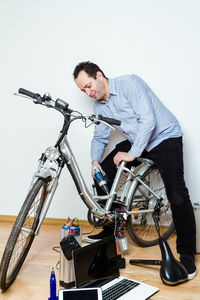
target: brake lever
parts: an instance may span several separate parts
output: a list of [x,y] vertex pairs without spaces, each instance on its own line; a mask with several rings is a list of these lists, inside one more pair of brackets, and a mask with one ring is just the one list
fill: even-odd
[[19,93],[14,93],[13,95],[26,98],[32,101],[33,101],[33,98],[27,96]]
[[87,118],[95,124],[98,125],[100,124],[100,122],[96,117],[96,115],[92,114],[94,115],[92,115]]
[[55,102],[55,101],[52,100],[50,95],[47,93],[48,94],[44,94],[44,96],[39,98],[37,98],[37,100],[27,96],[20,93],[14,93],[15,96],[23,97],[28,99],[32,101],[36,104],[46,105],[47,107],[51,107],[55,106],[51,104]]
[[98,125],[101,123],[102,123],[107,126],[111,128],[112,130],[116,130],[117,129],[110,124],[102,120],[97,119],[96,116],[97,115],[93,115],[87,118],[89,119],[89,120],[95,124]]

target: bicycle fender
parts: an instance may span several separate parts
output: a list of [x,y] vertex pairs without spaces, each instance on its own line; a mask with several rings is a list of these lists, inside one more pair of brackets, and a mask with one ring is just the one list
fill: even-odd
[[50,179],[50,181],[54,178],[54,174],[53,170],[51,170],[47,168],[42,168],[38,171],[40,172],[36,172],[35,177],[38,178],[46,179]]

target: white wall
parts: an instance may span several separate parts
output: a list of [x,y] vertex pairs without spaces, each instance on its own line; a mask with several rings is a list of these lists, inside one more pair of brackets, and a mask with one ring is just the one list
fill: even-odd
[[[57,135],[62,123],[62,116],[55,112],[13,95],[21,86],[32,91],[42,93],[48,91],[54,98],[59,97],[69,102],[71,107],[85,113],[91,113],[93,108],[93,101],[82,94],[75,85],[72,76],[75,65],[81,61],[90,60],[98,64],[105,72],[106,76],[113,77],[128,73],[135,73],[143,78],[178,118],[184,131],[185,175],[193,202],[200,201],[199,196],[200,192],[199,183],[200,174],[199,161],[200,138],[199,134],[200,120],[199,116],[200,24],[199,14],[200,4],[199,0],[127,0],[123,1],[111,0],[92,1],[42,0],[0,0],[0,58],[1,108],[0,126],[1,132],[1,187],[0,214],[16,215],[25,197],[32,175],[35,170],[40,153],[49,145],[54,145]],[[68,171],[64,171],[57,191],[51,207],[47,216],[60,218],[77,216],[81,219],[86,219],[86,209],[81,201],[70,177]],[[90,175],[90,142],[92,135],[92,127],[86,130],[80,121],[73,125],[69,139],[79,162],[85,179],[91,182]]]

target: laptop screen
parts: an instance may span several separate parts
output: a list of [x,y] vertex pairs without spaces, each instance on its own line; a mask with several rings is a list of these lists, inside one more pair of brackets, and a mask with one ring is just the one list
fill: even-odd
[[75,276],[76,287],[84,287],[101,286],[107,282],[119,276],[119,269],[117,266],[117,260],[116,262],[117,255],[115,237],[109,237],[111,238],[106,238],[100,241],[83,247],[73,251],[74,268]]

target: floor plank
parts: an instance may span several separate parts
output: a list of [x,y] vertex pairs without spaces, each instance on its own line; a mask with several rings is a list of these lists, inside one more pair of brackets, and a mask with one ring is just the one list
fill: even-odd
[[[59,260],[59,254],[51,249],[55,246],[58,246],[60,241],[60,226],[55,226],[43,225],[40,232],[39,236],[37,236],[33,244],[25,262],[13,285],[4,293],[0,292],[0,300],[31,300],[35,299],[40,300],[48,299],[49,295],[49,285],[50,273],[53,266],[55,270],[56,265]],[[133,258],[144,259],[160,259],[160,250],[158,246],[147,248],[142,248],[136,245],[129,239],[129,250],[125,253],[121,253],[126,259],[126,269],[121,270],[121,275],[156,286],[161,290],[158,293],[151,297],[152,300],[166,300],[174,298],[177,300],[195,300],[200,299],[200,279],[198,273],[195,279],[186,282],[180,285],[171,287],[163,284],[160,278],[159,272],[160,266],[133,266],[129,264],[129,259]],[[12,223],[0,223],[0,257],[1,257],[10,231],[12,227]],[[176,253],[175,248],[175,234],[168,241],[173,253]],[[57,290],[63,288],[59,286],[59,270],[56,270],[57,286]],[[196,264],[198,268],[200,265],[200,255],[196,255]],[[91,228],[85,228],[82,232],[88,232]],[[176,254],[175,258],[179,258]],[[84,234],[83,239],[86,238]]]

